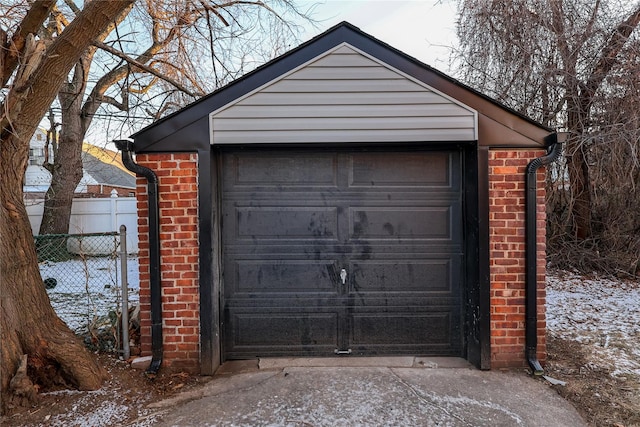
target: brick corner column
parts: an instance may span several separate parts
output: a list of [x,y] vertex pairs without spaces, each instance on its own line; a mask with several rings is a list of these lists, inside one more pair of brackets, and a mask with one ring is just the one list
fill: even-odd
[[[138,154],[135,159],[137,163],[154,171],[159,179],[158,194],[159,202],[160,264],[163,331],[163,366],[170,368],[197,371],[199,363],[200,347],[199,296],[198,182],[198,159],[196,153],[155,153],[153,154]],[[142,355],[151,355],[151,334],[149,258],[149,238],[147,181],[139,176],[137,180],[138,220],[139,243],[141,348]]]
[[[499,368],[526,366],[525,353],[525,257],[526,253],[525,234],[526,211],[525,204],[525,181],[526,167],[530,161],[545,154],[544,150],[505,150],[490,150],[489,155],[490,286],[491,309],[490,310],[492,367]],[[539,169],[537,176],[537,248],[538,358],[542,364],[546,358],[546,322],[545,311],[546,299],[545,192],[545,176],[544,169]]]

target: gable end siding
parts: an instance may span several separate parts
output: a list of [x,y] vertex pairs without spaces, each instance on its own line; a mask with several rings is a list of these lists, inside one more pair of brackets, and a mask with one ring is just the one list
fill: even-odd
[[456,103],[445,96],[369,58],[348,46],[343,46],[305,65],[282,78],[263,87],[236,102],[212,113],[213,144],[268,143],[386,142],[437,141],[473,141],[477,138],[475,111]]

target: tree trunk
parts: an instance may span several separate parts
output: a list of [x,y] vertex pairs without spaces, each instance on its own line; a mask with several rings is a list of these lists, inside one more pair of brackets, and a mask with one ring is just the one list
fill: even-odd
[[34,243],[21,189],[22,176],[28,157],[28,145],[15,137],[2,141],[0,171],[4,181],[0,188],[1,202],[0,247],[1,251],[0,266],[2,277],[0,284],[0,310],[1,352],[0,378],[2,390],[3,413],[12,398],[9,384],[19,365],[23,354],[27,354],[30,376],[37,382],[42,379],[85,390],[97,389],[107,374],[84,347],[79,338],[58,318],[51,305],[40,275]]
[[0,379],[1,412],[5,409],[11,395],[10,384],[25,353],[28,357],[30,372],[36,381],[41,377],[82,389],[95,389],[99,387],[106,374],[75,335],[57,316],[51,306],[40,275],[31,229],[23,199],[22,184],[28,161],[29,141],[71,69],[91,42],[121,13],[132,5],[134,0],[104,2],[100,1],[85,2],[84,8],[44,52],[42,45],[36,45],[31,56],[22,58],[14,81],[0,106],[0,253]]
[[572,206],[570,213],[574,235],[577,240],[582,241],[592,236],[592,211],[591,190],[589,172],[589,166],[587,160],[583,138],[586,120],[589,116],[589,108],[582,100],[578,90],[576,89],[573,97],[568,100],[568,113],[567,126],[571,134],[566,144],[567,164]]
[[82,153],[82,142],[85,134],[81,120],[82,93],[70,93],[66,92],[59,95],[62,108],[62,125],[58,143],[58,148],[51,168],[52,178],[51,184],[45,196],[44,211],[39,234],[63,234],[81,232],[83,230],[69,230],[71,212],[74,193],[83,176]]
[[567,143],[567,152],[572,154],[567,154],[567,164],[570,187],[573,205],[571,210],[571,214],[573,221],[573,229],[575,237],[581,241],[591,237],[592,233],[592,207],[589,168],[582,144],[578,141],[579,137],[573,137]]

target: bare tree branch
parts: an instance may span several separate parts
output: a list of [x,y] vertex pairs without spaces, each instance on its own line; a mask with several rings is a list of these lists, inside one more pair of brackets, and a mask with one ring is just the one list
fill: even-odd
[[598,61],[584,86],[583,98],[583,105],[585,108],[591,105],[596,91],[600,86],[618,60],[618,56],[629,37],[634,30],[640,23],[640,3],[627,19],[619,24],[613,31],[607,44],[602,50]]
[[197,92],[195,93],[178,82],[171,78],[136,60],[104,43],[94,43],[95,46],[111,54],[124,60],[132,66],[157,77],[169,83],[176,88],[189,95],[195,97],[199,97],[205,94]]
[[2,63],[2,87],[6,85],[15,69],[18,65],[18,61],[26,42],[28,35],[37,33],[55,5],[55,0],[39,0],[34,2],[12,37],[3,44],[1,55],[3,57],[0,63]]

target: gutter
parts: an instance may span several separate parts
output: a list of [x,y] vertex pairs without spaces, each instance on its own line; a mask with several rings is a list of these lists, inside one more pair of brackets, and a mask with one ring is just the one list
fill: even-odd
[[117,149],[122,151],[122,160],[125,167],[129,170],[147,179],[148,209],[149,242],[150,294],[152,357],[151,362],[145,373],[148,378],[155,378],[161,366],[163,358],[163,343],[162,320],[160,268],[159,210],[158,193],[158,179],[153,170],[135,163],[132,156],[134,146],[132,141],[126,140],[114,140]]
[[537,357],[537,248],[537,205],[536,201],[537,185],[536,173],[539,168],[551,164],[557,160],[561,152],[562,143],[558,141],[558,134],[554,133],[545,138],[548,149],[547,154],[533,160],[527,165],[525,178],[526,186],[525,202],[526,208],[526,224],[525,231],[526,261],[525,265],[526,273],[525,281],[526,335],[526,358],[535,376],[543,375],[544,371]]

